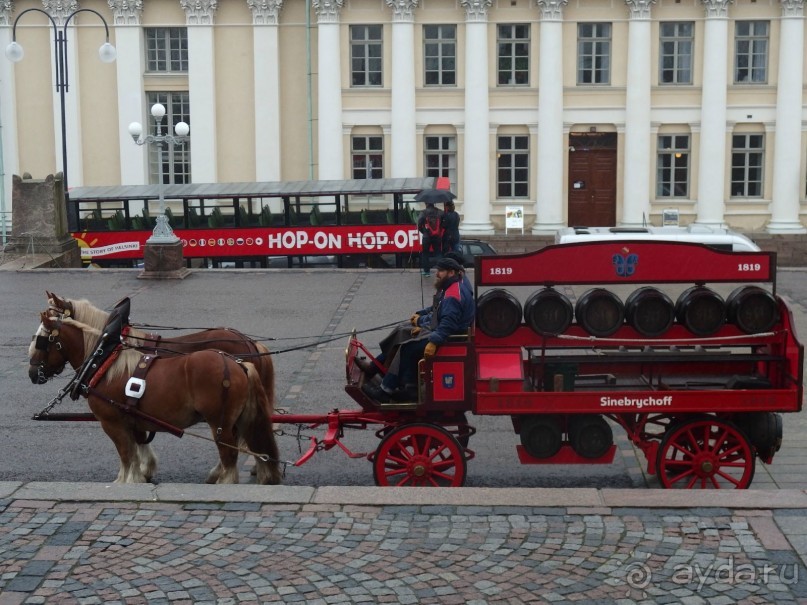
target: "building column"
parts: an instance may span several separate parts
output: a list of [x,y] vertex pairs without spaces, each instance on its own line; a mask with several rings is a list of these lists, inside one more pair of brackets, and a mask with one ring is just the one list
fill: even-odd
[[191,150],[191,181],[196,182],[217,182],[217,131],[216,114],[215,51],[213,23],[217,9],[217,0],[180,0],[181,7],[185,10],[188,33],[188,78],[192,135]]
[[116,64],[117,86],[117,99],[119,119],[119,148],[121,185],[139,185],[147,183],[146,152],[140,146],[133,144],[127,126],[132,122],[143,122],[147,117],[145,105],[145,96],[142,78],[145,58],[143,36],[141,26],[142,4],[123,0],[107,0],[113,12],[113,21],[117,54]]
[[[78,28],[73,27],[82,15],[76,15],[71,19],[67,34],[67,43],[65,49],[65,62],[68,67],[69,87],[65,96],[65,115],[66,147],[68,160],[67,173],[67,183],[69,188],[83,186],[83,161],[80,107],[80,76],[77,46]],[[71,13],[80,8],[77,2],[62,2],[58,0],[42,0],[43,8],[53,19],[59,31],[62,31],[66,20]],[[57,170],[64,170],[62,154],[61,105],[60,93],[53,87],[53,117],[55,146],[54,151]],[[52,81],[56,82],[56,65],[52,63]],[[50,56],[54,58],[55,42],[51,36],[51,51]]]
[[246,0],[253,16],[253,73],[255,120],[255,181],[281,181],[280,88],[278,31],[278,18],[283,5],[283,0]]
[[490,176],[491,168],[489,106],[487,14],[493,0],[460,0],[466,12],[465,69],[465,123],[463,195],[464,199],[462,233],[493,234],[493,226],[490,220]]
[[409,178],[422,173],[418,168],[416,157],[417,142],[416,137],[416,122],[414,40],[414,10],[417,6],[419,0],[386,0],[387,5],[393,9],[392,32],[391,120],[391,158],[389,174],[392,178]]
[[702,0],[706,10],[701,115],[701,131],[699,153],[699,169],[696,223],[714,226],[724,226],[726,158],[727,102],[727,75],[729,40],[728,35],[728,5],[732,0]]
[[656,0],[625,0],[630,13],[628,37],[628,57],[625,126],[625,161],[622,218],[620,224],[624,226],[641,226],[647,224],[650,214],[650,187],[651,165],[650,116],[651,101],[650,97],[651,59],[652,52],[651,37],[650,6]]
[[563,21],[562,10],[569,0],[537,0],[541,16],[539,37],[540,41],[538,75],[538,147],[535,173],[537,180],[536,220],[532,228],[533,235],[550,234],[565,226],[564,216],[564,160],[567,155],[564,146],[563,119],[563,74],[562,70],[563,54],[557,50],[563,47],[562,33]]
[[[12,191],[12,174],[19,174],[19,163],[17,137],[16,98],[16,90],[14,76],[14,64],[2,57],[0,63],[0,214],[0,245],[4,244],[11,227]],[[11,4],[0,2],[0,49],[4,49],[11,43],[12,35],[11,26],[13,22]]]
[[317,35],[318,55],[317,59],[318,83],[317,121],[318,175],[319,180],[344,180],[344,167],[341,58],[340,31],[339,15],[345,0],[310,0],[317,15]]
[[769,233],[807,233],[799,218],[800,204],[800,195],[803,185],[800,179],[802,119],[804,40],[804,0],[782,0],[782,18],[780,22],[779,57],[779,69],[777,89],[773,184],[771,211],[771,219],[767,226]]

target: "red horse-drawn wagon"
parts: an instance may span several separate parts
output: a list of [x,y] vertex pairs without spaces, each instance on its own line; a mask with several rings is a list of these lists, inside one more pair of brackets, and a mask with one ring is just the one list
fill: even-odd
[[[509,416],[520,439],[517,457],[524,464],[575,464],[610,463],[616,454],[611,426],[621,426],[647,459],[647,469],[665,488],[747,488],[752,481],[757,458],[770,464],[782,441],[782,413],[800,411],[802,404],[803,352],[789,308],[776,293],[776,258],[773,252],[724,252],[703,245],[671,242],[623,241],[554,245],[529,254],[477,257],[475,267],[476,321],[467,334],[456,336],[419,364],[417,401],[378,403],[361,390],[367,378],[356,359],[373,357],[353,332],[346,350],[346,391],[359,407],[320,414],[271,414],[272,423],[325,427],[324,437],[310,437],[310,448],[294,463],[301,466],[317,452],[338,447],[350,456],[370,458],[377,485],[461,486],[465,482],[475,415]],[[237,348],[232,352],[255,384],[262,379],[269,394],[266,410],[270,410],[273,376],[266,352],[239,333],[211,336],[206,332],[166,341],[139,333],[136,343],[125,339],[121,346],[168,356],[208,347],[221,348],[222,338]],[[79,310],[50,294],[51,305],[31,349],[30,380],[41,384],[65,365],[65,328],[76,329]],[[76,360],[77,376],[37,419],[96,419],[90,415],[50,414],[50,409],[71,389],[92,397],[94,391],[82,381],[94,359]],[[354,454],[342,441],[346,428],[376,428],[380,443],[373,454]],[[143,431],[168,430],[136,407],[105,397]],[[268,444],[264,451],[251,451],[263,462],[279,463]],[[165,355],[159,348],[173,342]],[[222,369],[230,371],[222,353]]]
[[[355,364],[356,357],[372,355],[354,335],[346,348],[347,393],[362,407],[360,411],[337,410],[314,421],[330,427],[325,438],[314,442],[300,464],[318,450],[339,445],[343,427],[380,424],[380,446],[370,457],[378,485],[464,485],[473,429],[469,415],[509,415],[522,443],[517,448],[518,459],[525,464],[611,463],[615,453],[611,424],[620,425],[647,459],[647,469],[666,488],[747,488],[753,479],[756,457],[769,464],[782,441],[782,413],[800,411],[802,398],[803,347],[797,339],[790,310],[775,292],[775,254],[763,252],[726,253],[698,244],[623,241],[550,246],[534,253],[477,258],[475,277],[477,322],[468,334],[440,347],[436,355],[420,362],[418,402],[378,404],[360,390],[366,375]],[[280,422],[313,420],[281,416]],[[573,290],[580,286],[593,286],[578,296]],[[725,299],[718,289],[731,288]]]

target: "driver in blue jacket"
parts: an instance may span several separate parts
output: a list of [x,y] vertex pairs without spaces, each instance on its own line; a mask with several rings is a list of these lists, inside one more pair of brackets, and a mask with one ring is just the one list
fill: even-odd
[[417,400],[417,366],[420,359],[433,356],[440,345],[447,341],[450,336],[455,335],[466,334],[474,319],[475,303],[471,286],[467,279],[463,279],[463,268],[454,258],[442,258],[436,264],[435,288],[437,292],[433,306],[421,310],[415,313],[410,320],[413,326],[412,333],[413,337],[401,345],[380,385],[367,382],[361,387],[364,393],[379,402]]

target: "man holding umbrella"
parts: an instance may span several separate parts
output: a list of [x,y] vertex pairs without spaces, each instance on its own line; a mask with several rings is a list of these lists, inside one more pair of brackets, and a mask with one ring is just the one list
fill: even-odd
[[449,202],[456,197],[452,192],[446,189],[431,189],[422,191],[415,196],[415,201],[425,203],[426,207],[419,216],[417,225],[421,235],[422,246],[421,261],[421,271],[423,276],[429,276],[432,262],[432,255],[439,256],[442,252],[442,242],[444,229],[442,220],[443,212],[435,207],[435,203],[444,203]]

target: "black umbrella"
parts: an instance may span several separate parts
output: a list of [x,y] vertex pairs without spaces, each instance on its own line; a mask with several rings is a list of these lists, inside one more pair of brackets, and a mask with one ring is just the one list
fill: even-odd
[[422,202],[426,204],[433,204],[449,202],[457,197],[450,190],[444,189],[426,189],[417,194],[414,199],[417,202]]

